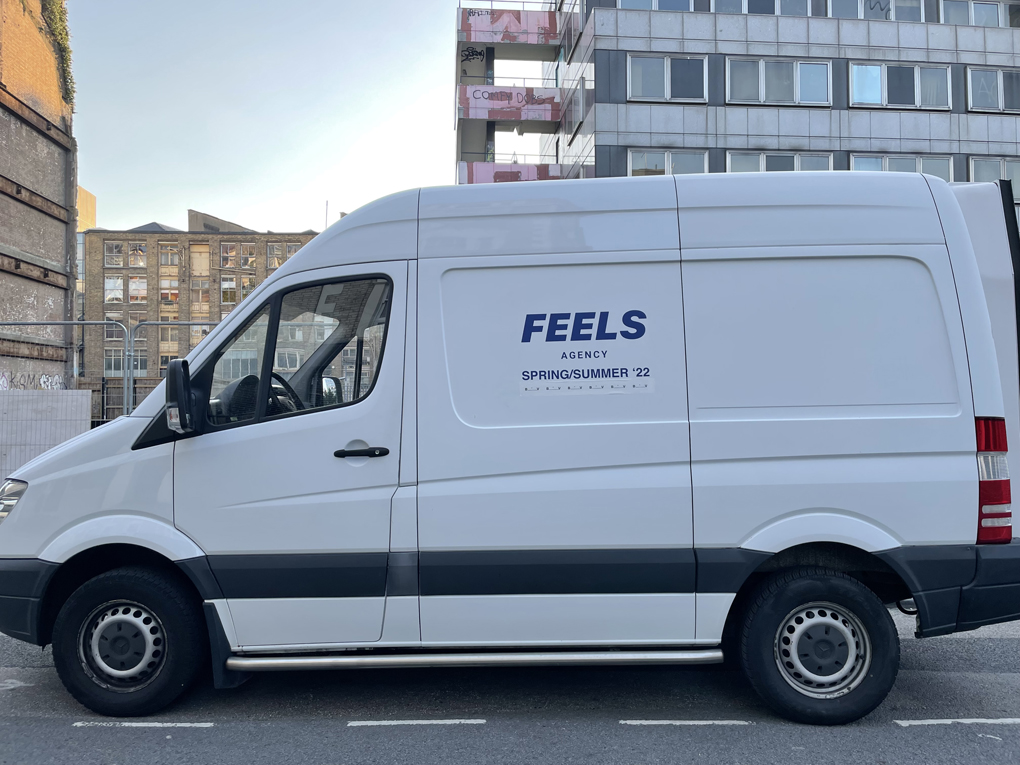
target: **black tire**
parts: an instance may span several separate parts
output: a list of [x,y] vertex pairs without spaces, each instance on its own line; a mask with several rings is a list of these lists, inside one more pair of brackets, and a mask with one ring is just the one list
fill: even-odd
[[775,574],[761,584],[749,601],[740,640],[742,667],[753,688],[776,713],[794,722],[822,725],[844,724],[864,717],[881,704],[894,684],[898,670],[900,650],[898,635],[890,614],[878,597],[860,582],[840,572],[818,568],[803,568]]
[[84,584],[70,596],[58,613],[53,630],[53,655],[58,676],[72,696],[89,709],[102,715],[128,717],[149,715],[166,707],[187,690],[206,663],[207,646],[206,631],[199,601],[184,582],[172,575],[141,567],[124,567],[99,575]]

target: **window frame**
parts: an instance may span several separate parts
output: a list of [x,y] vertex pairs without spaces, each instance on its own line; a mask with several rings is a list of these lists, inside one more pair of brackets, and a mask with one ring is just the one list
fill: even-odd
[[[968,182],[979,182],[974,179],[974,165],[975,161],[998,161],[1000,168],[999,175],[1001,180],[1005,174],[1005,163],[1009,161],[1020,165],[1020,157],[1014,156],[992,155],[972,155],[968,157]],[[1020,183],[1014,187],[1014,197],[1015,205],[1020,205]]]
[[[1008,72],[1020,75],[1020,69],[999,68],[979,65],[967,65],[966,73],[967,111],[992,114],[1000,113],[1005,114],[1020,114],[1020,107],[1011,109],[1005,108],[1004,72]],[[974,107],[973,102],[972,71],[996,72],[996,76],[998,108],[985,107]]]
[[[627,101],[651,103],[675,103],[708,104],[708,54],[679,54],[627,53]],[[700,98],[674,98],[670,97],[671,89],[671,68],[668,62],[672,59],[699,60],[703,62],[703,72],[702,83],[704,96]],[[664,97],[632,96],[632,62],[634,58],[653,59],[660,59],[663,63],[664,89]]]
[[[635,152],[641,153],[654,152],[664,152],[666,165],[669,170],[662,175],[669,176],[673,175],[671,171],[672,166],[671,153],[680,153],[691,154],[702,153],[704,160],[704,173],[709,173],[708,167],[709,163],[708,156],[708,149],[666,148],[657,147],[653,148],[639,148],[628,148],[627,161],[627,177],[632,177],[632,159]],[[685,174],[676,175],[693,175],[698,173]]]
[[[968,6],[968,19],[967,26],[979,26],[974,23],[974,8],[975,2],[985,5],[993,5],[997,6],[997,17],[998,23],[995,27],[991,26],[980,25],[980,28],[1010,28],[1008,22],[1008,6],[1011,3],[995,2],[987,2],[984,0],[964,0]],[[944,0],[939,0],[938,6],[940,23],[945,23]],[[1005,19],[1006,24],[1003,24]]]
[[[104,275],[104,304],[115,303],[123,304],[128,302],[124,300],[124,274],[117,274],[115,275]],[[120,288],[113,288],[109,287],[107,283],[111,279],[116,279],[120,280]],[[111,300],[108,294],[112,291],[120,291],[120,299]]]
[[[853,109],[882,109],[951,112],[953,105],[953,91],[950,65],[939,62],[884,62],[857,60],[850,60],[848,76],[848,108]],[[947,106],[920,106],[920,68],[945,69],[947,84]],[[889,66],[900,67],[911,67],[914,71],[914,89],[915,101],[914,105],[900,104],[889,104],[887,71]],[[854,102],[855,66],[881,67],[881,103],[861,102]]]
[[882,158],[882,172],[900,172],[888,170],[889,158],[895,158],[906,159],[911,158],[915,160],[915,172],[922,173],[923,159],[940,159],[949,161],[949,171],[950,177],[948,182],[955,182],[954,174],[954,164],[951,154],[924,154],[902,153],[850,152],[849,159],[850,172],[871,172],[869,171],[857,171],[853,170],[854,159],[858,157],[867,158]]
[[[368,272],[346,277],[321,279],[297,284],[277,291],[257,304],[234,331],[220,342],[214,352],[208,354],[192,375],[192,388],[196,395],[196,430],[186,434],[173,434],[173,441],[204,434],[299,416],[321,413],[362,403],[370,397],[378,383],[387,349],[393,311],[393,297],[397,287],[390,275],[378,272]],[[276,356],[279,322],[283,299],[290,293],[318,286],[360,281],[384,280],[390,291],[390,299],[386,306],[385,326],[375,367],[376,372],[371,384],[359,399],[309,409],[305,409],[268,416],[266,412],[271,375]],[[250,321],[254,319],[268,306],[269,318],[256,402],[255,416],[248,420],[217,424],[208,419],[209,393],[216,365],[223,354]]]
[[772,155],[793,156],[795,163],[794,172],[822,172],[820,171],[803,171],[800,167],[802,155],[828,158],[828,170],[831,171],[833,166],[833,153],[821,151],[804,151],[764,150],[759,151],[735,149],[726,151],[726,174],[731,173],[731,158],[733,154],[748,155],[758,154],[759,158],[759,173],[771,172],[766,170],[766,155]]
[[[129,275],[127,280],[128,282],[128,303],[147,303],[148,301],[147,275]],[[135,299],[135,296],[132,291],[132,282],[139,286],[144,282],[145,290],[144,295],[141,295],[140,299]]]
[[[727,56],[725,67],[725,104],[744,105],[790,106],[831,108],[833,103],[832,61],[828,59],[807,59],[779,57]],[[792,63],[794,67],[794,101],[770,101],[765,99],[765,63]],[[758,63],[758,89],[760,98],[756,101],[746,100],[736,100],[731,97],[731,65],[732,61],[754,62]],[[825,64],[827,71],[827,88],[828,100],[824,102],[802,101],[800,91],[800,64]]]
[[[124,248],[125,242],[121,241],[104,240],[104,268],[121,268],[125,267],[125,255]],[[108,252],[108,245],[120,245],[120,252]],[[113,257],[119,257],[119,262],[110,262],[108,258]]]

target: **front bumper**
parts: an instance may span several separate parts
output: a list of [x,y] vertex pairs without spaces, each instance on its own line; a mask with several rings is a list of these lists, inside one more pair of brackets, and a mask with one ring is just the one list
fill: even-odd
[[0,559],[0,631],[8,636],[37,645],[41,645],[40,638],[41,607],[44,592],[58,564],[36,559]]
[[917,637],[928,637],[975,629],[981,626],[1020,619],[1020,539],[1013,539],[1010,544],[986,545],[903,547],[877,554],[902,576],[910,590],[918,609]]

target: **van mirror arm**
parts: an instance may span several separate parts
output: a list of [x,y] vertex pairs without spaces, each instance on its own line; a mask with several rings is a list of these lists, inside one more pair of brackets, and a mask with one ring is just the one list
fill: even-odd
[[194,412],[194,402],[192,392],[188,362],[183,359],[175,359],[170,361],[167,368],[166,383],[166,409],[167,425],[169,429],[180,434],[189,433],[195,431]]

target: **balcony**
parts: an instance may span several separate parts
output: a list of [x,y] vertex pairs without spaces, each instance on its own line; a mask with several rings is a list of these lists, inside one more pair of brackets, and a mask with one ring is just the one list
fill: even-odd
[[554,156],[515,154],[508,155],[494,154],[480,154],[464,153],[458,163],[457,176],[457,184],[494,183],[545,180],[554,180],[562,177],[561,167]]
[[[557,26],[557,15],[549,2],[493,2],[462,0],[458,9],[458,38],[461,55],[469,48],[464,43],[479,43],[489,46],[516,45],[547,46],[554,49],[560,44],[560,35]],[[535,51],[539,55],[548,55],[543,52]],[[483,52],[473,54],[484,56]]]
[[457,105],[457,115],[460,120],[479,120],[515,123],[514,128],[522,132],[554,133],[561,118],[561,90],[556,87],[507,86],[496,84],[471,83],[470,78],[464,77],[458,86]]

